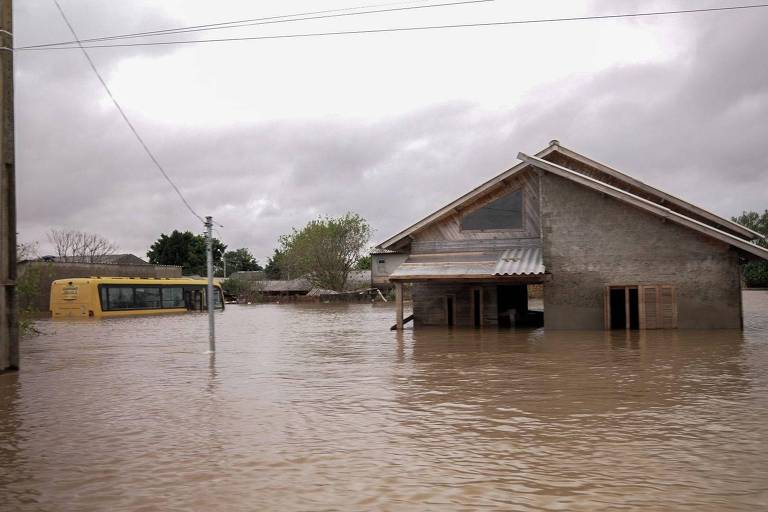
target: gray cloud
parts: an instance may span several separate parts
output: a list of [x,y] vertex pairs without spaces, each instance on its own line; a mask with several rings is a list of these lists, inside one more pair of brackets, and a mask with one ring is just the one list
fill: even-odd
[[[262,260],[272,252],[277,236],[319,215],[355,211],[370,219],[379,242],[513,164],[518,151],[535,152],[553,138],[585,154],[725,216],[768,207],[768,126],[768,68],[761,59],[768,44],[764,14],[751,16],[703,17],[681,21],[695,36],[695,43],[680,61],[615,67],[581,80],[544,85],[512,108],[494,109],[467,101],[442,102],[406,113],[372,118],[308,118],[236,123],[229,127],[154,125],[138,117],[137,124],[154,151],[201,214],[212,213],[226,227],[220,232],[230,247],[248,247]],[[201,228],[150,164],[102,94],[78,53],[19,54],[17,66],[17,131],[20,232],[21,240],[42,240],[50,226],[96,231],[116,241],[123,249],[142,255],[162,231]],[[96,54],[105,74],[127,55]],[[122,22],[123,28],[148,26],[146,11]],[[106,33],[108,27],[88,26],[89,17],[79,20],[89,34]],[[155,26],[171,26],[174,20],[154,21]],[[50,38],[66,38],[58,31]]]

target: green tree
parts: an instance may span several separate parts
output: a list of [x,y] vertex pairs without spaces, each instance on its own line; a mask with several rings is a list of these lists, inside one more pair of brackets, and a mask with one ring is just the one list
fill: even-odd
[[282,253],[277,249],[275,249],[272,257],[268,258],[267,262],[264,269],[267,279],[281,279],[282,275],[281,266]]
[[228,251],[224,254],[224,258],[226,265],[226,270],[228,276],[237,271],[259,271],[263,269],[256,260],[246,248],[241,248],[233,251]]
[[371,256],[372,255],[368,254],[361,257],[355,264],[355,270],[371,270]]
[[[175,230],[169,235],[161,234],[159,239],[152,244],[147,254],[150,263],[165,265],[175,265],[182,266],[182,270],[185,275],[196,274],[201,276],[206,275],[206,247],[204,235],[196,235],[188,231],[182,232]],[[226,246],[214,237],[213,242],[213,258],[214,266],[219,266]]]
[[[768,261],[761,260],[747,263],[744,267],[744,276],[747,287],[768,287]],[[762,234],[768,237],[768,209],[761,214],[754,212],[744,212],[738,217],[733,217],[732,220],[752,230]],[[760,239],[756,241],[756,244],[768,249],[768,241],[765,239]]]
[[348,275],[360,258],[370,238],[370,227],[366,220],[357,214],[349,213],[337,218],[324,217],[311,221],[300,230],[294,228],[292,232],[279,238],[282,270],[287,271],[294,276],[304,276],[316,287],[340,291],[345,288]]

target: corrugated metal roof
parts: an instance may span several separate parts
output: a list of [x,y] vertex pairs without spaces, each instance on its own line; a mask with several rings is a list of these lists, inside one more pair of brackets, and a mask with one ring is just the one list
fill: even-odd
[[540,247],[523,247],[497,252],[436,253],[419,255],[411,255],[406,261],[396,268],[390,276],[390,279],[401,280],[425,278],[431,279],[472,278],[492,278],[496,276],[507,276],[524,275],[529,276],[545,274],[545,270],[542,260]]
[[540,275],[545,273],[545,267],[543,263],[542,252],[540,247],[522,247],[518,248],[505,250],[501,255],[497,261],[494,270],[494,275],[502,276],[525,275]]

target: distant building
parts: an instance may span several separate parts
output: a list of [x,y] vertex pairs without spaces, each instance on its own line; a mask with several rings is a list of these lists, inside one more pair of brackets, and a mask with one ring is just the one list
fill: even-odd
[[294,279],[290,280],[263,280],[255,284],[255,289],[265,295],[276,296],[284,296],[305,295],[314,287],[305,279]]
[[260,281],[265,279],[266,277],[265,271],[261,270],[259,271],[237,271],[233,272],[227,276],[228,278],[237,279],[248,281]]
[[[768,252],[752,242],[763,236],[553,142],[533,157],[520,154],[521,162],[380,244],[372,259],[373,283],[393,282],[402,302],[402,285],[411,285],[415,325],[483,326],[537,324],[542,316],[529,310],[527,285],[542,284],[544,289],[543,326],[555,329],[741,328],[742,324],[741,265],[749,260],[768,259]],[[402,307],[398,307],[398,326],[402,328]]]
[[402,252],[380,249],[371,252],[371,286],[381,289],[386,290],[390,289],[393,285],[389,278],[394,271],[400,264],[404,263],[408,256],[408,252]]
[[148,265],[148,262],[133,254],[127,253],[122,254],[117,254],[94,256],[71,256],[67,257],[51,256],[42,256],[41,261],[49,261],[63,263],[77,263],[104,264],[143,265]]

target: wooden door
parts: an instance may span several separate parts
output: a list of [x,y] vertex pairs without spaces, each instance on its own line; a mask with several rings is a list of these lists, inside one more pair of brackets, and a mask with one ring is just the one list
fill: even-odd
[[671,285],[644,285],[640,287],[640,295],[639,299],[640,307],[640,329],[672,329],[677,328],[677,313],[676,294],[675,287]]

